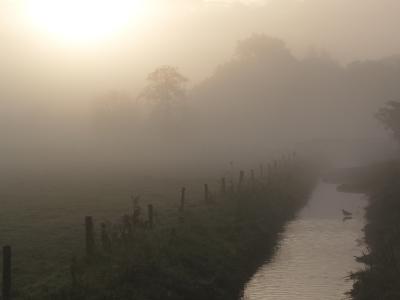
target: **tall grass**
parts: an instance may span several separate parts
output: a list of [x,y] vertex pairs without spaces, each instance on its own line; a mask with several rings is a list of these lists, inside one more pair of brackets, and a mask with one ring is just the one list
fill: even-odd
[[354,281],[353,289],[349,294],[354,300],[377,300],[381,299],[390,300],[396,300],[400,299],[400,165],[396,162],[383,165],[375,169],[375,177],[374,184],[370,185],[369,192],[369,204],[366,215],[367,223],[365,230],[366,241],[368,246],[367,252],[356,259],[365,264],[365,268],[358,272],[351,274],[350,278]]
[[80,257],[72,259],[70,269],[62,270],[43,281],[18,292],[18,299],[97,299],[134,299],[138,300],[163,299],[190,299],[194,300],[215,299],[235,299],[239,297],[244,284],[262,261],[272,254],[280,232],[286,222],[294,217],[296,213],[306,202],[315,182],[315,173],[307,164],[294,160],[287,160],[275,165],[265,177],[256,178],[252,176],[246,179],[240,174],[240,183],[217,192],[205,189],[204,202],[194,206],[188,206],[183,209],[181,201],[177,201],[175,212],[163,216],[154,208],[154,226],[150,226],[145,207],[141,207],[139,201],[135,201],[132,211],[128,212],[119,221],[102,224],[96,224],[97,232],[94,255]]

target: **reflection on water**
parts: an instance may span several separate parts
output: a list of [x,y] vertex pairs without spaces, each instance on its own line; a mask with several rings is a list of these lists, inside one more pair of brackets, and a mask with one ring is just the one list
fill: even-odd
[[[308,204],[296,220],[288,224],[276,253],[270,262],[262,266],[246,286],[243,299],[248,300],[286,300],[290,299],[303,300],[331,300],[345,299],[344,293],[350,290],[351,284],[346,278],[350,271],[357,270],[361,266],[355,262],[354,257],[360,254],[363,246],[361,241],[363,236],[362,229],[364,222],[363,216],[366,203],[362,194],[348,194],[337,192],[335,185],[320,183],[314,192]],[[343,219],[342,209],[354,213],[351,218]]]

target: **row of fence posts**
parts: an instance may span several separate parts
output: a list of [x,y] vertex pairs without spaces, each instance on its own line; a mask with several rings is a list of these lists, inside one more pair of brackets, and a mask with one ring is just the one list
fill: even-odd
[[[2,292],[2,296],[1,300],[11,300],[11,271],[12,251],[10,246],[4,246],[3,249]],[[85,219],[86,255],[89,258],[94,256],[96,251],[95,244],[95,234],[93,218],[92,216],[86,216]],[[101,223],[101,240],[102,246],[105,251],[109,251],[111,248],[111,241],[106,230],[106,223]],[[179,210],[179,218],[180,222],[184,222],[184,213],[186,197],[186,189],[184,186],[181,190],[181,194]],[[148,216],[147,225],[149,229],[153,229],[154,225],[154,208],[152,204],[148,204]],[[209,188],[208,184],[204,184],[204,200],[207,204],[212,203],[213,200]],[[238,191],[241,191],[245,178],[245,171],[240,171],[239,176]],[[268,165],[268,173],[271,174],[279,168],[279,163],[276,159],[272,165]],[[224,176],[221,180],[221,191],[222,195],[227,195],[227,184],[226,179]],[[254,168],[250,172],[250,180],[254,187],[256,181]],[[264,164],[259,164],[261,179],[265,176]],[[234,186],[232,182],[231,193],[234,189]],[[293,158],[296,158],[296,153],[293,153]],[[75,273],[72,266],[71,273]]]
[[[85,230],[86,258],[90,258],[94,256],[96,251],[95,240],[95,234],[93,216],[85,216]],[[105,252],[109,252],[111,249],[111,242],[110,238],[107,233],[106,227],[106,223],[101,223],[101,231],[100,236],[102,247]],[[154,208],[152,204],[148,204],[148,219],[146,224],[148,229],[154,229]],[[185,199],[185,188],[182,189],[180,210],[183,214]]]
[[[93,216],[85,216],[86,256],[88,258],[95,256],[95,234]],[[111,241],[107,233],[106,227],[106,223],[101,223],[101,231],[100,236],[102,247],[105,252],[109,252],[111,248]],[[180,203],[178,211],[179,215],[179,222],[184,223],[184,215],[186,200],[186,188],[182,186],[180,193]],[[154,228],[154,208],[152,204],[147,205],[147,228],[151,230]],[[207,205],[213,202],[213,198],[210,192],[208,184],[204,184],[204,201]],[[237,190],[240,192],[243,188],[245,180],[245,172],[241,169],[239,173],[239,178],[237,186]],[[221,186],[221,195],[224,196],[228,193],[226,177],[222,177],[220,182]],[[256,177],[254,169],[250,169],[250,181],[253,188],[256,182]],[[265,176],[264,165],[260,163],[260,177],[262,178]],[[232,186],[230,192],[234,192],[234,186],[232,182]],[[278,164],[276,161],[274,167],[278,168]]]
[[[85,217],[86,237],[86,251],[87,257],[93,256],[95,251],[94,232],[93,218],[90,216]],[[111,242],[106,231],[106,223],[101,223],[101,240],[103,249],[107,252],[110,250]],[[178,211],[179,213],[179,222],[184,223],[184,216],[186,197],[186,188],[182,187],[180,195],[180,203]],[[149,204],[147,208],[147,228],[152,229],[154,228],[154,208],[152,204]],[[268,175],[276,174],[281,164],[291,159],[287,159],[283,158],[281,162],[277,160],[268,165]],[[207,205],[213,202],[213,198],[210,192],[208,184],[204,184],[204,201]],[[243,190],[243,186],[245,182],[245,171],[241,170],[239,172],[239,179],[237,185],[237,191],[239,192]],[[221,195],[224,196],[228,193],[226,177],[221,177]],[[256,184],[256,179],[255,170],[251,168],[249,176],[251,187],[254,188]],[[265,178],[265,169],[263,164],[259,164],[259,172],[260,178]],[[234,185],[232,181],[232,184],[230,192],[234,192]],[[293,154],[293,158],[295,158],[295,154]]]

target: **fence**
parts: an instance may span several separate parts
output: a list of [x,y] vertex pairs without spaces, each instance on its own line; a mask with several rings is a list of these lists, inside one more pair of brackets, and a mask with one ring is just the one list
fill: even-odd
[[[293,154],[268,164],[266,170],[263,163],[259,165],[259,176],[257,176],[255,170],[251,168],[247,177],[244,170],[239,171],[237,182],[232,178],[223,177],[219,179],[220,185],[219,192],[214,194],[211,191],[208,183],[204,183],[204,204],[208,206],[212,205],[218,200],[232,198],[231,196],[250,191],[256,191],[259,187],[277,186],[283,183],[291,177],[291,166],[295,165],[296,160],[296,153]],[[95,224],[93,216],[86,216],[84,220],[85,236],[85,249],[86,259],[89,261],[96,256],[99,252],[106,253],[112,252],[113,243],[115,239],[124,240],[129,239],[134,233],[135,229],[141,229],[151,231],[156,227],[155,220],[155,208],[152,203],[147,205],[147,215],[145,220],[140,219],[143,215],[139,204],[139,196],[134,199],[134,208],[132,214],[124,215],[121,226],[117,234],[112,233],[105,222],[100,224],[99,247],[97,246]],[[10,246],[4,246],[2,253],[3,259],[2,282],[2,300],[10,300],[12,297],[12,250]],[[185,217],[188,191],[186,187],[182,187],[180,191],[180,198],[177,213],[177,224],[181,224],[185,223]],[[71,264],[71,274],[73,283],[76,282],[76,271],[77,259],[74,257]],[[230,187],[227,186],[230,180]],[[171,232],[174,232],[173,227]]]

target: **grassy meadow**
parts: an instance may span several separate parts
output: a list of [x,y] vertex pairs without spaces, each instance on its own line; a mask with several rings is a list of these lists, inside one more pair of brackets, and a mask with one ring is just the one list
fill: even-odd
[[188,205],[195,205],[201,199],[203,186],[197,182],[209,181],[211,186],[215,183],[215,179],[200,178],[192,177],[186,178],[182,177],[168,178],[139,177],[125,172],[116,172],[110,175],[88,174],[70,174],[34,174],[22,177],[16,176],[2,180],[0,191],[1,195],[0,226],[0,244],[13,246],[13,256],[14,286],[18,288],[37,282],[44,279],[62,266],[68,266],[73,254],[82,255],[84,248],[84,219],[85,215],[91,215],[98,221],[119,219],[123,214],[132,209],[132,196],[141,195],[142,203],[150,202],[154,204],[159,215],[157,222],[163,220],[162,214],[168,214],[168,210],[173,210],[179,205],[180,189],[184,184],[188,189]]
[[[16,299],[189,299],[230,299],[239,297],[243,285],[261,261],[271,254],[285,222],[294,217],[297,210],[305,204],[315,178],[312,171],[300,163],[292,161],[265,168],[265,176],[260,178],[260,170],[255,169],[253,180],[250,171],[243,173],[243,179],[239,185],[239,170],[215,173],[210,176],[194,175],[195,172],[172,176],[135,176],[128,172],[110,172],[106,175],[92,173],[48,175],[44,174],[21,178],[15,177],[2,182],[2,208],[0,220],[1,245],[7,244],[13,246],[13,293]],[[85,235],[84,216],[93,216],[95,225],[96,253],[92,259],[85,258]],[[124,224],[121,217],[134,215],[134,198],[139,197],[141,214],[133,232],[126,236],[121,230]],[[103,221],[107,224],[107,233],[112,243],[112,252],[101,250],[100,225]],[[154,205],[154,229],[150,231],[146,224],[148,203]],[[182,187],[186,187],[186,196],[184,217],[178,213]],[[221,176],[226,178],[226,193],[221,195]],[[209,190],[209,200],[205,201],[204,186],[207,182]]]

